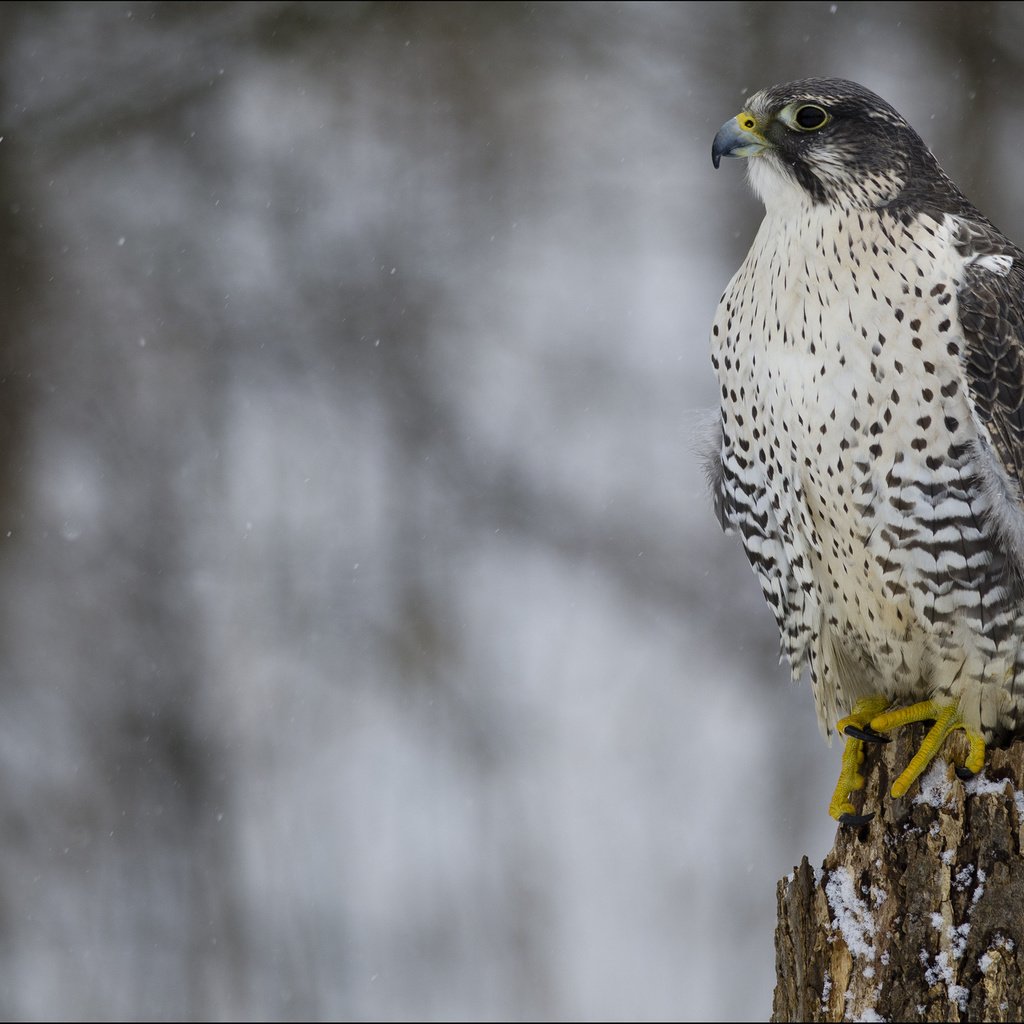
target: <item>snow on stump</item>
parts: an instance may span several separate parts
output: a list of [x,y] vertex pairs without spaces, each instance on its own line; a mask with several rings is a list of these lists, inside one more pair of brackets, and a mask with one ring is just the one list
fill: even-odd
[[[778,883],[777,977],[773,1021],[1021,1021],[1024,1014],[1024,741],[1006,750],[989,750],[984,773],[963,784],[941,755],[904,799],[892,800],[888,788],[913,755],[926,730],[919,726],[902,730],[891,743],[868,751],[864,810],[877,812],[871,823],[856,829],[841,828],[820,872],[814,872],[805,858],[792,875]],[[947,742],[946,756],[967,753],[961,732]]]

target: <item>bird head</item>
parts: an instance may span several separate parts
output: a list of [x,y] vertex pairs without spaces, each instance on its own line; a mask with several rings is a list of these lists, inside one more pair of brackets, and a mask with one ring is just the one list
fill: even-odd
[[880,208],[894,203],[917,181],[949,183],[920,137],[891,105],[861,85],[841,79],[811,78],[772,87],[750,96],[741,112],[721,127],[715,138],[711,155],[716,168],[723,156],[747,157],[750,183],[768,209],[790,202],[837,205],[857,209]]

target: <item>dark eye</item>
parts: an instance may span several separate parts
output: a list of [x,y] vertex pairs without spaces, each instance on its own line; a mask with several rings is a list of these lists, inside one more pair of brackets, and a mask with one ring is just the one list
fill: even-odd
[[811,104],[800,107],[794,114],[794,126],[804,131],[814,131],[823,127],[829,122],[829,115],[822,107]]

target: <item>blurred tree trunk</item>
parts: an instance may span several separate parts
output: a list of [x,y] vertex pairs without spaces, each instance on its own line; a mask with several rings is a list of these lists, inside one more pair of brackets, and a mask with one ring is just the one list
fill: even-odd
[[877,811],[874,820],[859,829],[838,829],[835,844],[819,872],[813,871],[805,857],[797,870],[778,885],[777,976],[772,1020],[835,1021],[847,1020],[1016,1021],[1024,1019],[1024,802],[1024,742],[990,753],[986,773],[963,785],[949,764],[937,761],[904,800],[881,797],[924,735],[918,726],[868,754],[864,809]]
[[[29,414],[29,382],[32,377],[33,363],[31,347],[26,343],[26,328],[36,296],[33,289],[37,279],[37,257],[33,218],[25,213],[31,209],[20,172],[25,165],[24,152],[35,143],[16,132],[12,138],[9,130],[0,130],[0,194],[4,197],[0,207],[0,303],[4,312],[0,322],[0,538],[5,540],[17,532],[19,541],[24,519],[22,494],[26,439]],[[0,10],[0,69],[5,66],[8,51],[17,37],[24,6],[6,3]],[[0,109],[5,109],[6,83],[0,73]],[[6,543],[0,553],[6,555],[12,544]]]

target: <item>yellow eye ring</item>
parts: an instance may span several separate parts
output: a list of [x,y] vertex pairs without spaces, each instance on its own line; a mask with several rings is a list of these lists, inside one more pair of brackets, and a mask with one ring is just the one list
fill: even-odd
[[827,111],[823,108],[815,104],[806,104],[794,110],[791,121],[792,127],[800,131],[807,132],[817,131],[826,126],[831,119]]

